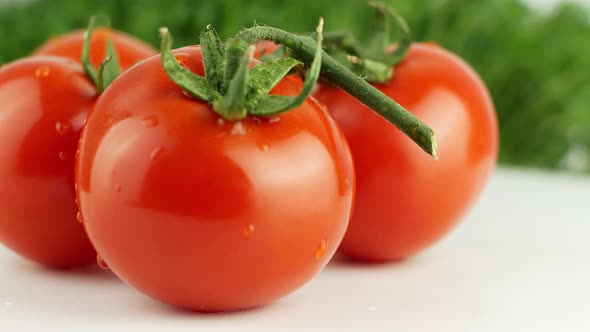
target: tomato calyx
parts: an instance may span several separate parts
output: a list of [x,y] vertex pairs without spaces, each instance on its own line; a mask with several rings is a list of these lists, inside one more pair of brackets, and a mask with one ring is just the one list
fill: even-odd
[[[342,64],[369,82],[376,83],[382,83],[389,82],[393,76],[394,72],[394,66],[404,59],[408,51],[412,41],[410,30],[406,21],[391,7],[383,3],[376,1],[372,1],[368,4],[376,10],[375,25],[375,31],[372,38],[367,46],[361,46],[351,33],[347,32],[336,32],[326,35],[325,40],[325,46],[327,53],[334,57]],[[391,44],[390,35],[390,23],[391,19],[400,32],[400,36],[393,51],[387,51]]]
[[255,47],[241,39],[232,39],[226,43],[222,42],[213,28],[209,26],[201,33],[200,38],[205,73],[204,77],[195,74],[180,64],[171,53],[172,38],[167,28],[160,28],[161,42],[162,64],[168,76],[188,94],[193,97],[210,103],[213,110],[223,118],[232,121],[244,119],[248,114],[258,116],[270,116],[285,112],[300,106],[310,94],[319,77],[322,57],[322,40],[323,18],[316,29],[315,52],[301,91],[299,95],[295,96],[269,95],[270,91],[294,68],[304,64],[293,58],[278,58],[271,61],[259,63],[250,69]]
[[98,94],[102,93],[122,71],[119,63],[118,56],[111,38],[107,39],[106,52],[104,59],[96,70],[90,60],[90,47],[93,30],[99,26],[110,27],[110,20],[107,16],[99,15],[92,17],[87,28],[84,33],[84,40],[81,61],[85,72],[95,85]]
[[[414,115],[408,111],[402,106],[384,94],[326,52],[323,51],[320,76],[326,81],[347,92],[399,129],[412,140],[424,151],[436,159],[438,155],[438,149],[434,132]],[[304,63],[310,63],[317,51],[315,40],[309,37],[296,35],[283,30],[267,26],[256,26],[242,30],[232,39],[241,39],[252,45],[263,40],[268,40],[289,48],[292,57]]]

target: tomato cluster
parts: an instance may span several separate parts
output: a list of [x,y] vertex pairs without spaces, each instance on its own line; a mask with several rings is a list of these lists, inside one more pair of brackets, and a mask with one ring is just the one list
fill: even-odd
[[[475,200],[495,164],[497,152],[497,129],[493,105],[485,86],[473,71],[456,56],[431,44],[414,44],[403,62],[395,66],[394,78],[375,87],[398,102],[435,130],[440,150],[439,161],[429,158],[408,137],[345,91],[326,83],[319,83],[312,97],[287,112],[266,116],[250,115],[233,122],[213,111],[212,103],[194,97],[176,83],[163,66],[163,57],[141,41],[110,29],[96,29],[90,40],[90,62],[95,66],[102,65],[111,41],[123,71],[101,94],[80,61],[85,35],[80,30],[51,40],[28,57],[0,67],[0,190],[0,242],[25,257],[51,267],[75,267],[97,259],[131,286],[161,301],[199,311],[237,310],[269,303],[297,289],[319,272],[338,249],[350,257],[370,261],[400,260],[417,253],[443,236]],[[188,46],[171,51],[178,63],[191,75],[206,76],[208,63],[200,46]],[[269,95],[296,96],[303,90],[300,78],[288,76],[275,83]],[[257,56],[275,48],[267,42]],[[259,65],[258,60],[251,60],[250,67]]]

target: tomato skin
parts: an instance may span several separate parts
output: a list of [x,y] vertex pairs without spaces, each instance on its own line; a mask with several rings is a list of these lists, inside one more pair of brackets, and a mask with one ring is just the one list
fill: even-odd
[[[89,237],[106,263],[120,278],[151,297],[171,304],[198,311],[222,311],[244,309],[269,303],[299,288],[323,268],[336,250],[345,232],[353,199],[354,179],[352,160],[344,137],[329,114],[311,98],[297,109],[270,119],[245,118],[240,124],[221,120],[206,103],[190,98],[164,74],[159,55],[139,64],[118,78],[98,100],[83,132],[76,165],[77,193]],[[178,61],[197,74],[204,75],[199,47],[186,47],[174,51]],[[301,85],[287,78],[274,89],[275,93],[296,95]]]
[[75,202],[73,167],[79,135],[86,116],[96,98],[96,91],[78,63],[65,58],[49,56],[36,56],[17,61],[0,68],[0,157],[0,182],[2,186],[0,193],[0,242],[21,255],[42,264],[58,267],[68,267],[88,263],[95,260],[96,254],[85,233],[82,225],[76,221],[77,208]]
[[405,60],[395,68],[394,78],[388,83],[375,86],[405,107],[432,128],[437,135],[440,157],[437,162],[423,152],[402,133],[348,94],[332,86],[322,85],[314,95],[318,100],[326,105],[342,129],[349,143],[355,164],[357,183],[355,206],[348,230],[339,251],[357,259],[371,261],[388,261],[399,260],[415,254],[442,238],[462,217],[477,198],[495,165],[498,151],[498,130],[493,103],[486,87],[474,71],[458,57],[437,46],[426,44],[414,44]]
[[[110,37],[116,49],[120,64],[124,71],[139,61],[158,53],[155,49],[142,41],[124,33],[106,28],[99,28],[94,30],[91,38],[90,51],[90,59],[95,68],[102,62],[105,56],[107,41]],[[49,40],[34,51],[32,55],[53,55],[66,57],[79,62],[81,61],[82,49],[84,41],[84,30],[77,30],[53,38]]]

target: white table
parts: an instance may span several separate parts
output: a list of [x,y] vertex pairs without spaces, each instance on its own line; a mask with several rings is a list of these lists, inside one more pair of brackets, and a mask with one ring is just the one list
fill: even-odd
[[495,174],[485,193],[473,211],[451,235],[430,250],[404,263],[384,265],[352,265],[341,260],[334,261],[316,278],[296,293],[273,305],[250,311],[226,314],[199,314],[176,309],[153,301],[125,285],[108,272],[93,268],[71,272],[62,272],[47,270],[21,259],[4,249],[0,249],[0,331],[11,332],[26,328],[33,331],[96,330],[108,331],[129,329],[173,331],[178,329],[219,328],[225,331],[244,330],[275,330],[279,327],[297,330],[335,328],[340,331],[463,332],[590,331],[590,179],[508,170],[501,170]]

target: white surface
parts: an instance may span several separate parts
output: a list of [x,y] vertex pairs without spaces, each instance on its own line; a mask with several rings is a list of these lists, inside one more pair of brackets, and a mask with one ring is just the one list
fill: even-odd
[[216,327],[222,330],[274,330],[278,328],[336,328],[340,331],[463,332],[590,331],[590,221],[588,207],[590,196],[590,179],[502,170],[495,175],[479,203],[466,220],[445,240],[423,254],[401,264],[377,265],[354,265],[338,260],[330,264],[320,275],[299,291],[276,304],[255,310],[226,314],[199,314],[176,309],[156,302],[127,287],[109,273],[96,269],[71,272],[49,271],[25,261],[0,248],[0,331],[16,331],[26,328],[36,331],[92,330],[111,327],[123,330],[139,328],[143,331],[159,329],[167,331]]

